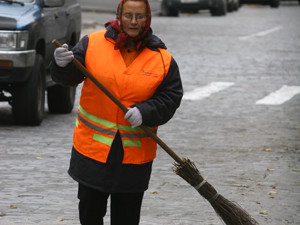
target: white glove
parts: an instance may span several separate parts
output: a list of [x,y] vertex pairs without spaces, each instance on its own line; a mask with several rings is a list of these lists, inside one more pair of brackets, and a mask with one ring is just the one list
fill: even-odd
[[67,66],[72,60],[74,58],[73,53],[73,52],[68,50],[68,45],[66,44],[62,44],[63,47],[59,47],[55,49],[54,54],[54,58],[58,66],[63,67]]
[[131,124],[133,129],[134,128],[140,126],[142,123],[142,116],[138,108],[134,107],[135,108],[129,108],[128,112],[126,113],[124,118],[127,119]]

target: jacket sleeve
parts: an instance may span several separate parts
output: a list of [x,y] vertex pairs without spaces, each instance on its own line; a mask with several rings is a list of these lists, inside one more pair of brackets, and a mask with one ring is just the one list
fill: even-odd
[[[84,76],[74,65],[70,63],[65,67],[59,67],[56,63],[54,57],[50,63],[50,71],[52,79],[57,83],[63,85],[75,86],[83,81],[85,77]],[[76,59],[85,66],[85,57],[89,39],[88,40],[88,36],[84,36],[77,44],[73,49],[72,47],[73,54]]]
[[180,105],[183,94],[182,84],[178,67],[176,61],[172,57],[170,64],[169,70],[167,75],[157,89],[153,96],[149,99],[141,103],[135,105],[140,111],[142,115],[143,120],[143,124],[147,126],[156,126],[161,125],[169,121],[173,116],[176,110]]

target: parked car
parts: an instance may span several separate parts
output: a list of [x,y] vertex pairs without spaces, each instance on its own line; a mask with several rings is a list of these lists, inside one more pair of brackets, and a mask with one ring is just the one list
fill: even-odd
[[210,10],[211,15],[215,16],[219,16],[226,15],[227,11],[227,2],[228,0],[162,0],[161,5],[161,15],[164,16],[178,16],[180,11],[183,12],[190,12],[194,13],[199,11],[197,10]]
[[240,0],[240,3],[243,4],[255,4],[270,5],[270,7],[274,8],[278,8],[280,4],[280,0]]
[[51,43],[53,39],[57,39],[62,43],[67,43],[74,46],[79,40],[81,29],[81,12],[80,5],[75,0],[2,0],[0,2],[0,101],[8,101],[12,106],[12,112],[14,120],[19,124],[26,125],[39,125],[43,120],[45,100],[45,91],[47,91],[48,108],[50,113],[68,113],[72,111],[75,97],[75,87],[63,87],[53,82],[50,76],[48,67],[53,55],[55,47]]

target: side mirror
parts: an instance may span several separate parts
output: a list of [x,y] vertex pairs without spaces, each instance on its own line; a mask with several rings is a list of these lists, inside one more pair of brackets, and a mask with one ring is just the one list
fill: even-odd
[[64,5],[65,1],[66,0],[43,0],[43,6],[46,7],[59,7]]

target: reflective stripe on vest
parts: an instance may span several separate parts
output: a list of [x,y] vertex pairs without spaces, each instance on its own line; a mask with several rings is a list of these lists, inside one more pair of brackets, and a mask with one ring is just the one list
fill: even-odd
[[[141,128],[137,127],[138,128],[133,128],[130,126],[122,125],[118,125],[102,119],[91,114],[86,111],[80,106],[79,107],[78,120],[82,122],[84,124],[94,130],[114,137],[115,136],[117,132],[112,130],[106,129],[103,127],[107,127],[118,130],[119,128],[121,136],[125,138],[136,138],[149,137]],[[109,138],[105,136],[97,134],[94,134],[93,139],[104,144],[111,146],[112,142],[113,142],[113,138]],[[123,146],[126,147],[141,147],[141,143],[140,141],[130,140],[124,140],[123,142]],[[97,124],[98,125],[93,124],[84,118],[85,117],[90,120]],[[140,132],[142,131],[144,133],[123,133],[126,132]],[[154,129],[153,132],[157,134],[157,129]],[[77,126],[78,126],[78,122],[77,120],[76,125]]]

